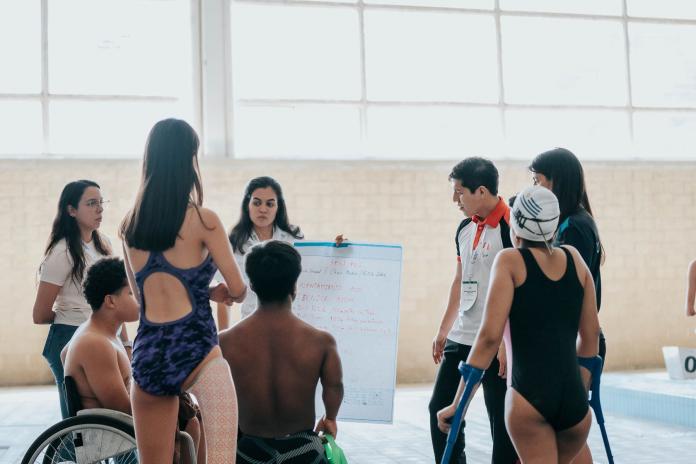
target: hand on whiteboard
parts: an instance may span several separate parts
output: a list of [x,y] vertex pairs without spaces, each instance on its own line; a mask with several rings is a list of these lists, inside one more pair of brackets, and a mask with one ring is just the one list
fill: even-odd
[[332,435],[335,439],[337,435],[337,424],[335,419],[327,419],[325,414],[318,422],[315,428],[315,432],[319,433],[320,432],[324,432],[324,434]]
[[452,404],[438,411],[437,416],[437,424],[440,431],[444,433],[448,433],[451,427],[451,418],[455,415],[456,411],[456,404]]
[[446,333],[439,332],[433,340],[432,347],[432,354],[435,364],[439,364],[442,360],[444,355],[444,349],[446,341]]
[[344,238],[343,234],[340,234],[335,237],[335,246],[338,247],[342,245],[343,243],[348,241],[348,239],[346,238]]

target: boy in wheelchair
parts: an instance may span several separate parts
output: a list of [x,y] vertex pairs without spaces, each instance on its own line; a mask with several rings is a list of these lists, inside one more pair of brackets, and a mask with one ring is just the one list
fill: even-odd
[[[120,258],[111,257],[102,259],[89,268],[83,283],[83,292],[93,311],[88,320],[78,328],[71,340],[61,354],[66,380],[66,390],[74,386],[79,400],[79,409],[104,408],[131,414],[131,405],[129,395],[131,376],[130,360],[126,350],[117,335],[119,327],[124,323],[139,320],[139,306],[128,285],[124,263]],[[180,397],[179,420],[179,429],[185,431],[191,436],[196,449],[204,449],[204,439],[200,415],[196,402],[191,396],[184,392]],[[203,463],[205,458],[199,455],[199,460]],[[175,453],[175,462],[179,461],[176,456],[180,453]]]

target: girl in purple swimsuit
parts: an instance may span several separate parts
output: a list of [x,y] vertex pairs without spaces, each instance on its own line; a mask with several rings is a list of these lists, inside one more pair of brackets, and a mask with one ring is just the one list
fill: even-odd
[[[199,139],[192,127],[182,120],[168,119],[157,123],[149,133],[144,158],[141,182],[135,204],[122,223],[120,233],[126,247],[125,254],[130,284],[140,301],[140,321],[133,351],[132,367],[134,380],[131,397],[140,462],[146,464],[171,462],[174,450],[174,432],[177,425],[178,393],[191,391],[199,401],[203,418],[208,463],[234,463],[236,454],[237,408],[234,386],[227,363],[222,358],[209,300],[230,304],[244,300],[246,289],[221,221],[213,211],[202,207],[203,196],[197,160]],[[212,277],[219,268],[226,283],[209,289]]]

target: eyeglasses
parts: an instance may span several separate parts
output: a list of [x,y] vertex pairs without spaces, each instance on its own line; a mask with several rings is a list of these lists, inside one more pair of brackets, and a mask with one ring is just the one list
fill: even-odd
[[93,199],[86,202],[85,205],[86,206],[93,209],[97,207],[98,206],[102,208],[104,208],[105,204],[109,203],[109,200],[99,199],[100,200],[94,199]]

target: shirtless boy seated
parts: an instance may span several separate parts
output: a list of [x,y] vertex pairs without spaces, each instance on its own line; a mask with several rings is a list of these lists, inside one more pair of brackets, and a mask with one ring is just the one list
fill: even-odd
[[[121,259],[114,257],[101,259],[89,268],[83,283],[83,292],[93,311],[88,320],[77,329],[70,342],[61,353],[65,376],[73,377],[83,409],[104,408],[132,414],[129,393],[131,379],[130,360],[117,334],[123,323],[139,320],[139,306],[128,285],[124,263]],[[193,437],[196,447],[201,434],[198,421],[194,416],[193,408],[185,404],[180,409],[180,429],[188,432]],[[182,409],[186,409],[186,418]]]
[[[247,253],[245,267],[251,288],[258,296],[257,310],[231,328],[220,334],[220,344],[223,355],[229,364],[237,391],[240,435],[237,453],[237,463],[326,463],[322,441],[316,432],[322,431],[335,437],[337,432],[336,418],[343,396],[342,371],[335,340],[329,333],[317,329],[299,319],[290,310],[296,291],[296,283],[301,271],[301,257],[293,246],[279,241],[270,241],[255,246]],[[326,413],[315,426],[315,391],[320,380],[323,388],[322,397]]]

